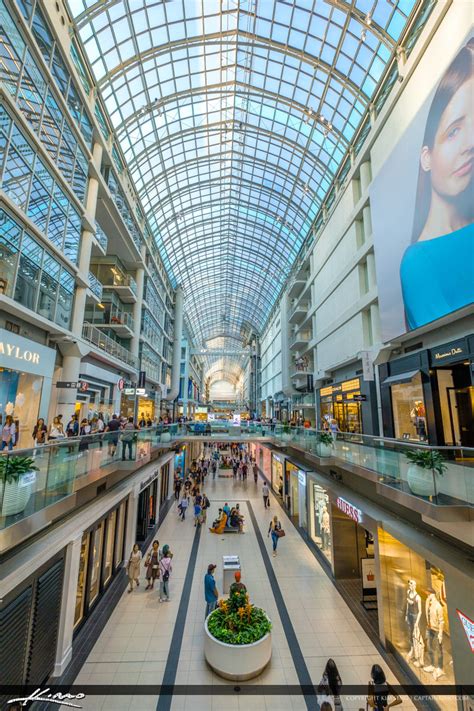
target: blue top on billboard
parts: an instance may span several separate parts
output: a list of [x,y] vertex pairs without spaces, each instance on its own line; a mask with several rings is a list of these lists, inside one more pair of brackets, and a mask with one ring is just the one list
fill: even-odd
[[417,114],[374,181],[371,190],[371,205],[383,341],[388,341],[410,330],[420,327],[474,303],[474,43],[471,37],[457,52],[428,100]]

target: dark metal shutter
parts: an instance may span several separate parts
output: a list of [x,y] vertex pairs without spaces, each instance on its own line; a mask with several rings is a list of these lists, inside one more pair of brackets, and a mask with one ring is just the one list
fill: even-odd
[[2,684],[9,685],[22,685],[25,666],[29,623],[32,598],[32,586],[26,589],[14,600],[10,604],[0,611],[0,665]]
[[58,630],[59,625],[63,577],[63,560],[61,559],[38,578],[35,592],[31,625],[31,633],[25,683],[30,684],[41,684],[50,676],[53,671],[55,661]]

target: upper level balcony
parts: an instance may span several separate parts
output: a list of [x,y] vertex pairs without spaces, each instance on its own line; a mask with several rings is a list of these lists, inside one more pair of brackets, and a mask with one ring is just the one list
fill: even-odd
[[107,254],[108,238],[104,231],[97,222],[96,225],[96,231],[94,235],[94,239],[95,245],[100,254],[104,256]]
[[306,279],[302,276],[298,276],[292,283],[288,291],[288,295],[291,299],[295,299],[299,297],[304,289],[306,284]]
[[99,328],[86,321],[83,326],[83,331],[82,335],[84,339],[108,355],[126,364],[134,370],[138,370],[139,363],[137,358],[127,349],[122,346],[113,339],[108,336]]
[[121,462],[120,433],[93,434],[35,447],[0,453],[0,553],[15,545],[97,496],[97,482],[112,473],[115,481],[125,477],[150,460],[153,450],[174,448],[177,443],[196,441],[257,441],[284,448],[299,450],[308,461],[313,461],[321,474],[340,475],[349,486],[354,477],[365,479],[374,496],[379,496],[435,521],[471,521],[474,501],[474,448],[438,448],[383,438],[341,432],[333,435],[312,429],[245,421],[236,426],[227,420],[210,422],[195,422],[154,427],[137,431],[132,436],[132,461]]
[[309,302],[298,302],[292,311],[290,309],[289,322],[295,324],[301,324],[306,318],[310,307]]
[[104,290],[113,290],[119,297],[123,303],[135,303],[137,300],[137,285],[135,279],[129,274],[125,270],[118,258],[110,257],[105,257],[91,262],[91,269],[103,285]]
[[312,337],[311,331],[304,331],[302,332],[298,330],[290,338],[289,342],[289,346],[290,350],[296,352],[300,352],[304,351],[307,347]]

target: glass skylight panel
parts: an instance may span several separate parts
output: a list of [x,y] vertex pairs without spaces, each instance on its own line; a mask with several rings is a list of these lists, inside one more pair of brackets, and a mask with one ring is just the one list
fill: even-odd
[[[239,335],[244,321],[262,327],[322,201],[326,195],[394,50],[394,41],[403,30],[416,0],[356,0],[354,12],[321,0],[296,0],[292,3],[242,0],[125,0],[120,1],[70,0],[69,5],[78,22],[78,29],[101,92],[158,247],[174,282],[186,284],[194,273],[192,289],[185,290],[185,307],[195,340],[204,342],[219,332]],[[221,34],[220,42],[206,41],[206,36]],[[229,320],[223,325],[221,315],[227,308]]]

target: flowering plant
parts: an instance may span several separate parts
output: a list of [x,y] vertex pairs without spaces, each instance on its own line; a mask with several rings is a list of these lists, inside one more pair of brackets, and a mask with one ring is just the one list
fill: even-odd
[[217,639],[228,644],[241,645],[253,643],[261,639],[271,630],[271,623],[264,610],[251,604],[247,592],[234,591],[227,600],[219,599],[218,608],[208,617],[208,629],[211,635]]

